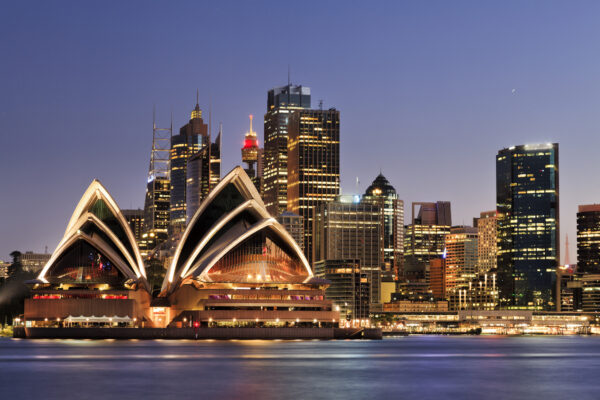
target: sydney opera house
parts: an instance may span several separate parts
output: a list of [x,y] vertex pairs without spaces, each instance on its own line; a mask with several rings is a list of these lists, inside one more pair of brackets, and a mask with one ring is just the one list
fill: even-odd
[[267,211],[253,183],[241,167],[235,167],[208,195],[190,221],[175,250],[159,295],[152,299],[142,258],[133,234],[119,208],[106,189],[97,181],[93,181],[78,204],[61,241],[37,279],[32,282],[32,297],[26,300],[24,319],[25,327],[137,327],[172,328],[263,327],[334,327],[338,325],[339,314],[324,296],[328,282],[315,277],[302,251],[286,230]]

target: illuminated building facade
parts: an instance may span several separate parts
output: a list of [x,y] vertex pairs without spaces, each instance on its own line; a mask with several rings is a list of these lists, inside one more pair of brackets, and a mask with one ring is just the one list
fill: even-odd
[[264,187],[263,191],[266,208],[272,216],[276,216],[287,210],[288,166],[288,125],[290,113],[299,109],[309,109],[311,105],[311,97],[310,88],[304,86],[287,84],[287,86],[279,87],[272,89],[268,92],[267,111],[264,117],[264,162],[263,181]]
[[[216,184],[220,177],[220,145],[221,131],[215,144],[212,143],[208,128],[202,117],[198,101],[191,115],[189,122],[180,129],[179,135],[175,135],[171,138],[170,169],[171,188],[170,221],[171,233],[180,233],[185,228],[188,216],[187,209],[189,203],[192,208],[196,207],[200,202]],[[190,160],[192,167],[188,174],[188,164]],[[188,182],[191,187],[188,191]]]
[[498,306],[498,291],[496,285],[496,275],[492,273],[479,275],[472,279],[465,285],[457,286],[446,294],[449,304],[450,310],[495,310]]
[[314,261],[341,260],[358,260],[361,274],[366,274],[370,290],[370,304],[375,305],[381,303],[381,295],[380,291],[383,257],[381,213],[380,208],[376,205],[368,203],[354,203],[354,196],[341,196],[338,200],[321,204],[316,210],[314,228],[314,252],[313,257]]
[[142,255],[145,259],[154,249],[168,238],[168,233],[170,217],[170,200],[171,196],[170,181],[170,158],[172,131],[172,120],[169,128],[159,128],[156,123],[155,114],[153,115],[153,141],[145,196],[143,226],[143,232],[139,241],[139,247]]
[[144,218],[144,232],[140,241],[140,249],[144,258],[158,245],[167,239],[170,217],[170,181],[168,177],[155,177],[148,183],[145,197]]
[[401,274],[403,268],[404,244],[404,205],[403,201],[399,199],[396,190],[382,174],[379,174],[367,189],[362,199],[363,202],[370,202],[378,205],[382,213],[383,229],[382,228],[383,240],[383,261],[382,272],[385,278],[392,278],[397,279]]
[[123,209],[122,213],[130,227],[138,244],[140,243],[144,230],[144,211],[141,209]]
[[11,264],[12,263],[1,261],[0,262],[0,281],[9,277],[9,272]]
[[478,233],[477,228],[463,226],[451,227],[450,233],[445,236],[445,247],[446,251],[445,256],[446,265],[445,284],[447,293],[459,288],[465,288],[471,280],[475,278],[477,274],[478,254]]
[[497,269],[497,222],[496,211],[481,212],[479,218],[474,218],[474,225],[478,231],[478,273],[483,274],[491,271]]
[[600,274],[591,274],[582,274],[579,278],[581,282],[581,303],[583,312],[587,312],[600,313]]
[[439,299],[446,299],[446,257],[439,258],[430,260],[430,265],[429,267],[430,271],[429,275],[430,279],[430,286],[431,292],[434,298]]
[[[290,117],[288,127],[288,180],[287,203],[288,210],[304,218],[304,251],[310,263],[313,256],[313,223],[315,210],[325,203],[332,201],[339,195],[340,187],[340,112],[334,109],[327,110],[295,110]],[[340,259],[357,257],[335,257]]]
[[39,273],[51,257],[51,254],[43,253],[35,253],[31,251],[28,251],[21,253],[20,260],[23,270],[29,272],[35,273]]
[[[434,202],[413,202],[411,209],[411,224],[405,227],[404,246],[405,262],[409,262],[413,264],[419,264],[428,265],[430,260],[441,257],[443,253],[445,245],[445,236],[450,233],[451,224],[451,207],[450,202],[444,201]],[[415,207],[419,207],[419,213],[415,215]]]
[[356,319],[362,319],[369,318],[370,302],[370,287],[368,277],[366,273],[361,271],[360,260],[322,260],[314,263],[314,275],[330,282],[330,286],[326,290],[326,298],[332,301],[336,308],[340,313],[340,318],[348,321]]
[[77,206],[68,224],[65,234],[36,280],[32,283],[33,287],[31,297],[25,301],[25,327],[72,326],[101,326],[105,327],[126,326],[135,326],[137,322],[147,321],[150,327],[148,309],[150,298],[144,265],[134,236],[125,218],[108,192],[98,181],[94,180],[84,194]]
[[220,128],[219,133],[214,144],[211,140],[211,135],[209,134],[204,143],[197,152],[190,157],[187,162],[186,181],[186,223],[190,221],[203,200],[208,194],[218,183],[220,179],[221,147],[222,129]]
[[559,262],[559,162],[558,143],[549,144],[523,145],[500,150],[496,156],[498,239],[498,285],[500,293],[500,306],[533,309],[554,309],[554,286],[555,272]]
[[235,167],[214,189],[203,202],[183,233],[164,281],[161,296],[167,304],[151,308],[155,322],[160,319],[164,325],[180,327],[221,327],[231,326],[258,327],[337,326],[340,314],[332,309],[332,302],[324,299],[327,282],[314,276],[304,255],[289,233],[268,213],[255,186],[241,167]]
[[556,275],[556,311],[560,312],[565,311],[582,311],[582,274],[578,273],[578,268],[577,264],[573,264],[569,265],[562,265],[557,268]]
[[600,204],[594,204],[592,205],[580,205],[578,209],[577,218],[577,261],[578,271],[582,273],[587,273],[596,274],[600,273]]
[[288,211],[285,211],[277,217],[277,221],[284,227],[296,242],[304,252],[304,219],[303,217]]

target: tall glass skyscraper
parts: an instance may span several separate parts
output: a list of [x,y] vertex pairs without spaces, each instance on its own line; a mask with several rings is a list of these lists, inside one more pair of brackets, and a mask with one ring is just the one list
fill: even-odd
[[383,227],[382,231],[383,235],[383,263],[382,268],[383,276],[398,279],[402,271],[404,250],[404,205],[403,200],[399,199],[395,189],[384,176],[380,173],[367,189],[361,201],[377,204],[382,212]]
[[180,129],[179,135],[174,135],[171,139],[170,166],[171,189],[170,208],[170,223],[171,233],[177,233],[182,231],[202,200],[218,182],[220,178],[220,168],[221,160],[220,151],[222,134],[220,130],[216,143],[212,143],[210,132],[202,117],[202,111],[197,103],[191,114],[189,122]]
[[287,209],[287,193],[288,171],[287,167],[288,151],[288,123],[291,111],[302,109],[309,109],[311,105],[311,99],[310,88],[298,85],[289,85],[275,88],[268,92],[267,112],[264,117],[264,164],[263,168],[264,198],[265,205],[271,214],[276,217]]
[[554,298],[553,291],[556,268],[559,264],[559,171],[558,143],[514,146],[500,150],[496,158],[498,257],[498,285],[501,307],[532,309],[554,309]]
[[297,110],[290,115],[288,149],[288,177],[287,204],[288,210],[304,218],[304,252],[310,263],[313,259],[313,224],[315,210],[324,203],[332,201],[339,195],[340,187],[340,112],[334,109],[327,110]]
[[589,205],[581,205],[578,207],[577,220],[577,271],[582,273],[591,274],[600,274],[600,204],[591,204]]

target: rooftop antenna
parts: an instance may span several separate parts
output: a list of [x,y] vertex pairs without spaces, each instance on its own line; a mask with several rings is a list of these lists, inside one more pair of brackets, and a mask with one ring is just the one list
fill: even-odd
[[356,188],[356,194],[360,193],[359,192],[359,178],[357,175],[356,180],[356,184],[355,182]]
[[209,138],[211,137],[212,131],[212,99],[213,98],[209,97]]
[[288,86],[292,85],[291,84],[291,68],[289,62],[288,64]]
[[323,99],[319,100],[319,108],[322,112],[323,108],[323,100],[321,100]]
[[198,106],[199,104],[199,90],[197,87],[197,94],[196,98],[197,102],[196,102]]

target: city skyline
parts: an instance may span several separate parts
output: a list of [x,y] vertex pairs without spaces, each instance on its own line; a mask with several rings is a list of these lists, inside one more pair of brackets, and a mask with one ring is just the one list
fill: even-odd
[[[223,122],[223,175],[242,162],[239,153],[249,114],[263,116],[268,90],[285,84],[289,63],[292,83],[311,87],[314,108],[322,98],[325,108],[334,107],[341,112],[341,193],[362,193],[381,169],[404,202],[451,200],[455,225],[467,224],[482,211],[495,209],[495,155],[501,148],[535,142],[559,142],[561,147],[561,251],[566,234],[575,239],[577,205],[600,202],[600,189],[580,182],[594,179],[597,168],[592,150],[600,140],[593,135],[598,124],[598,82],[584,79],[587,70],[597,70],[600,61],[593,51],[598,29],[593,23],[595,5],[558,5],[540,8],[541,2],[520,6],[520,13],[494,5],[440,5],[447,20],[429,14],[427,7],[387,5],[378,10],[345,10],[322,33],[308,32],[308,37],[351,35],[351,20],[364,11],[364,18],[384,24],[384,31],[352,37],[369,56],[352,64],[352,47],[341,43],[329,68],[319,69],[309,60],[278,50],[271,62],[262,56],[249,59],[250,65],[235,66],[235,60],[258,52],[256,47],[243,48],[250,43],[260,44],[269,36],[259,32],[242,41],[240,26],[214,43],[198,38],[209,52],[232,46],[235,56],[220,57],[226,68],[214,60],[205,67],[183,68],[176,63],[177,55],[195,36],[173,31],[162,41],[153,40],[156,51],[152,56],[150,43],[133,46],[150,26],[128,31],[124,25],[135,9],[128,5],[109,28],[93,21],[85,28],[74,21],[96,11],[100,19],[110,17],[110,10],[73,8],[69,13],[57,15],[43,5],[32,12],[32,25],[22,28],[7,20],[0,30],[13,33],[14,42],[3,44],[9,61],[0,68],[7,79],[1,106],[0,127],[6,140],[1,159],[3,170],[12,172],[2,180],[10,194],[3,196],[0,237],[0,259],[7,260],[12,250],[53,250],[62,235],[63,223],[76,205],[72,202],[94,177],[112,189],[120,208],[142,208],[151,142],[152,106],[156,104],[158,126],[168,126],[172,110],[175,128],[184,125],[193,106],[197,86],[201,93],[200,105],[205,114],[212,108],[213,134],[219,121]],[[239,22],[249,6],[206,10],[212,16],[204,35],[228,12]],[[147,59],[170,59],[136,77],[132,74]],[[391,9],[400,10],[405,27],[396,29],[384,14]],[[419,47],[403,37],[411,28],[424,35]],[[114,51],[133,65],[114,65],[104,59]],[[494,11],[497,20],[485,27],[476,19]],[[272,16],[288,14],[290,6],[271,9]],[[399,38],[399,42],[376,42],[387,33]],[[256,124],[260,147],[265,144],[260,122]],[[323,20],[335,14],[332,6],[323,8]],[[77,34],[95,39],[93,50]],[[327,54],[328,45],[317,44],[317,54]],[[434,65],[438,56],[448,63],[445,69]],[[507,37],[523,39],[506,49]],[[410,17],[420,16],[421,27],[411,25]],[[233,88],[245,95],[234,98],[226,94]],[[373,151],[365,157],[363,142],[368,141]],[[534,31],[528,22],[536,14],[539,20]],[[289,39],[306,51],[300,36]],[[580,24],[556,24],[577,17]],[[11,11],[24,13],[21,5],[10,5]],[[45,52],[51,47],[59,56],[50,58]],[[151,38],[155,40],[166,28],[158,28]],[[51,36],[39,37],[46,29],[54,30]],[[181,40],[172,52],[166,45]],[[76,57],[81,61],[72,66],[66,62]],[[571,240],[570,254],[575,255],[575,240]],[[483,38],[471,37],[474,28]],[[125,39],[121,46],[113,43],[119,38]],[[452,166],[452,174],[439,174]],[[37,25],[46,12],[48,20]],[[293,9],[302,16],[305,10]],[[260,19],[256,9],[252,17]]]

